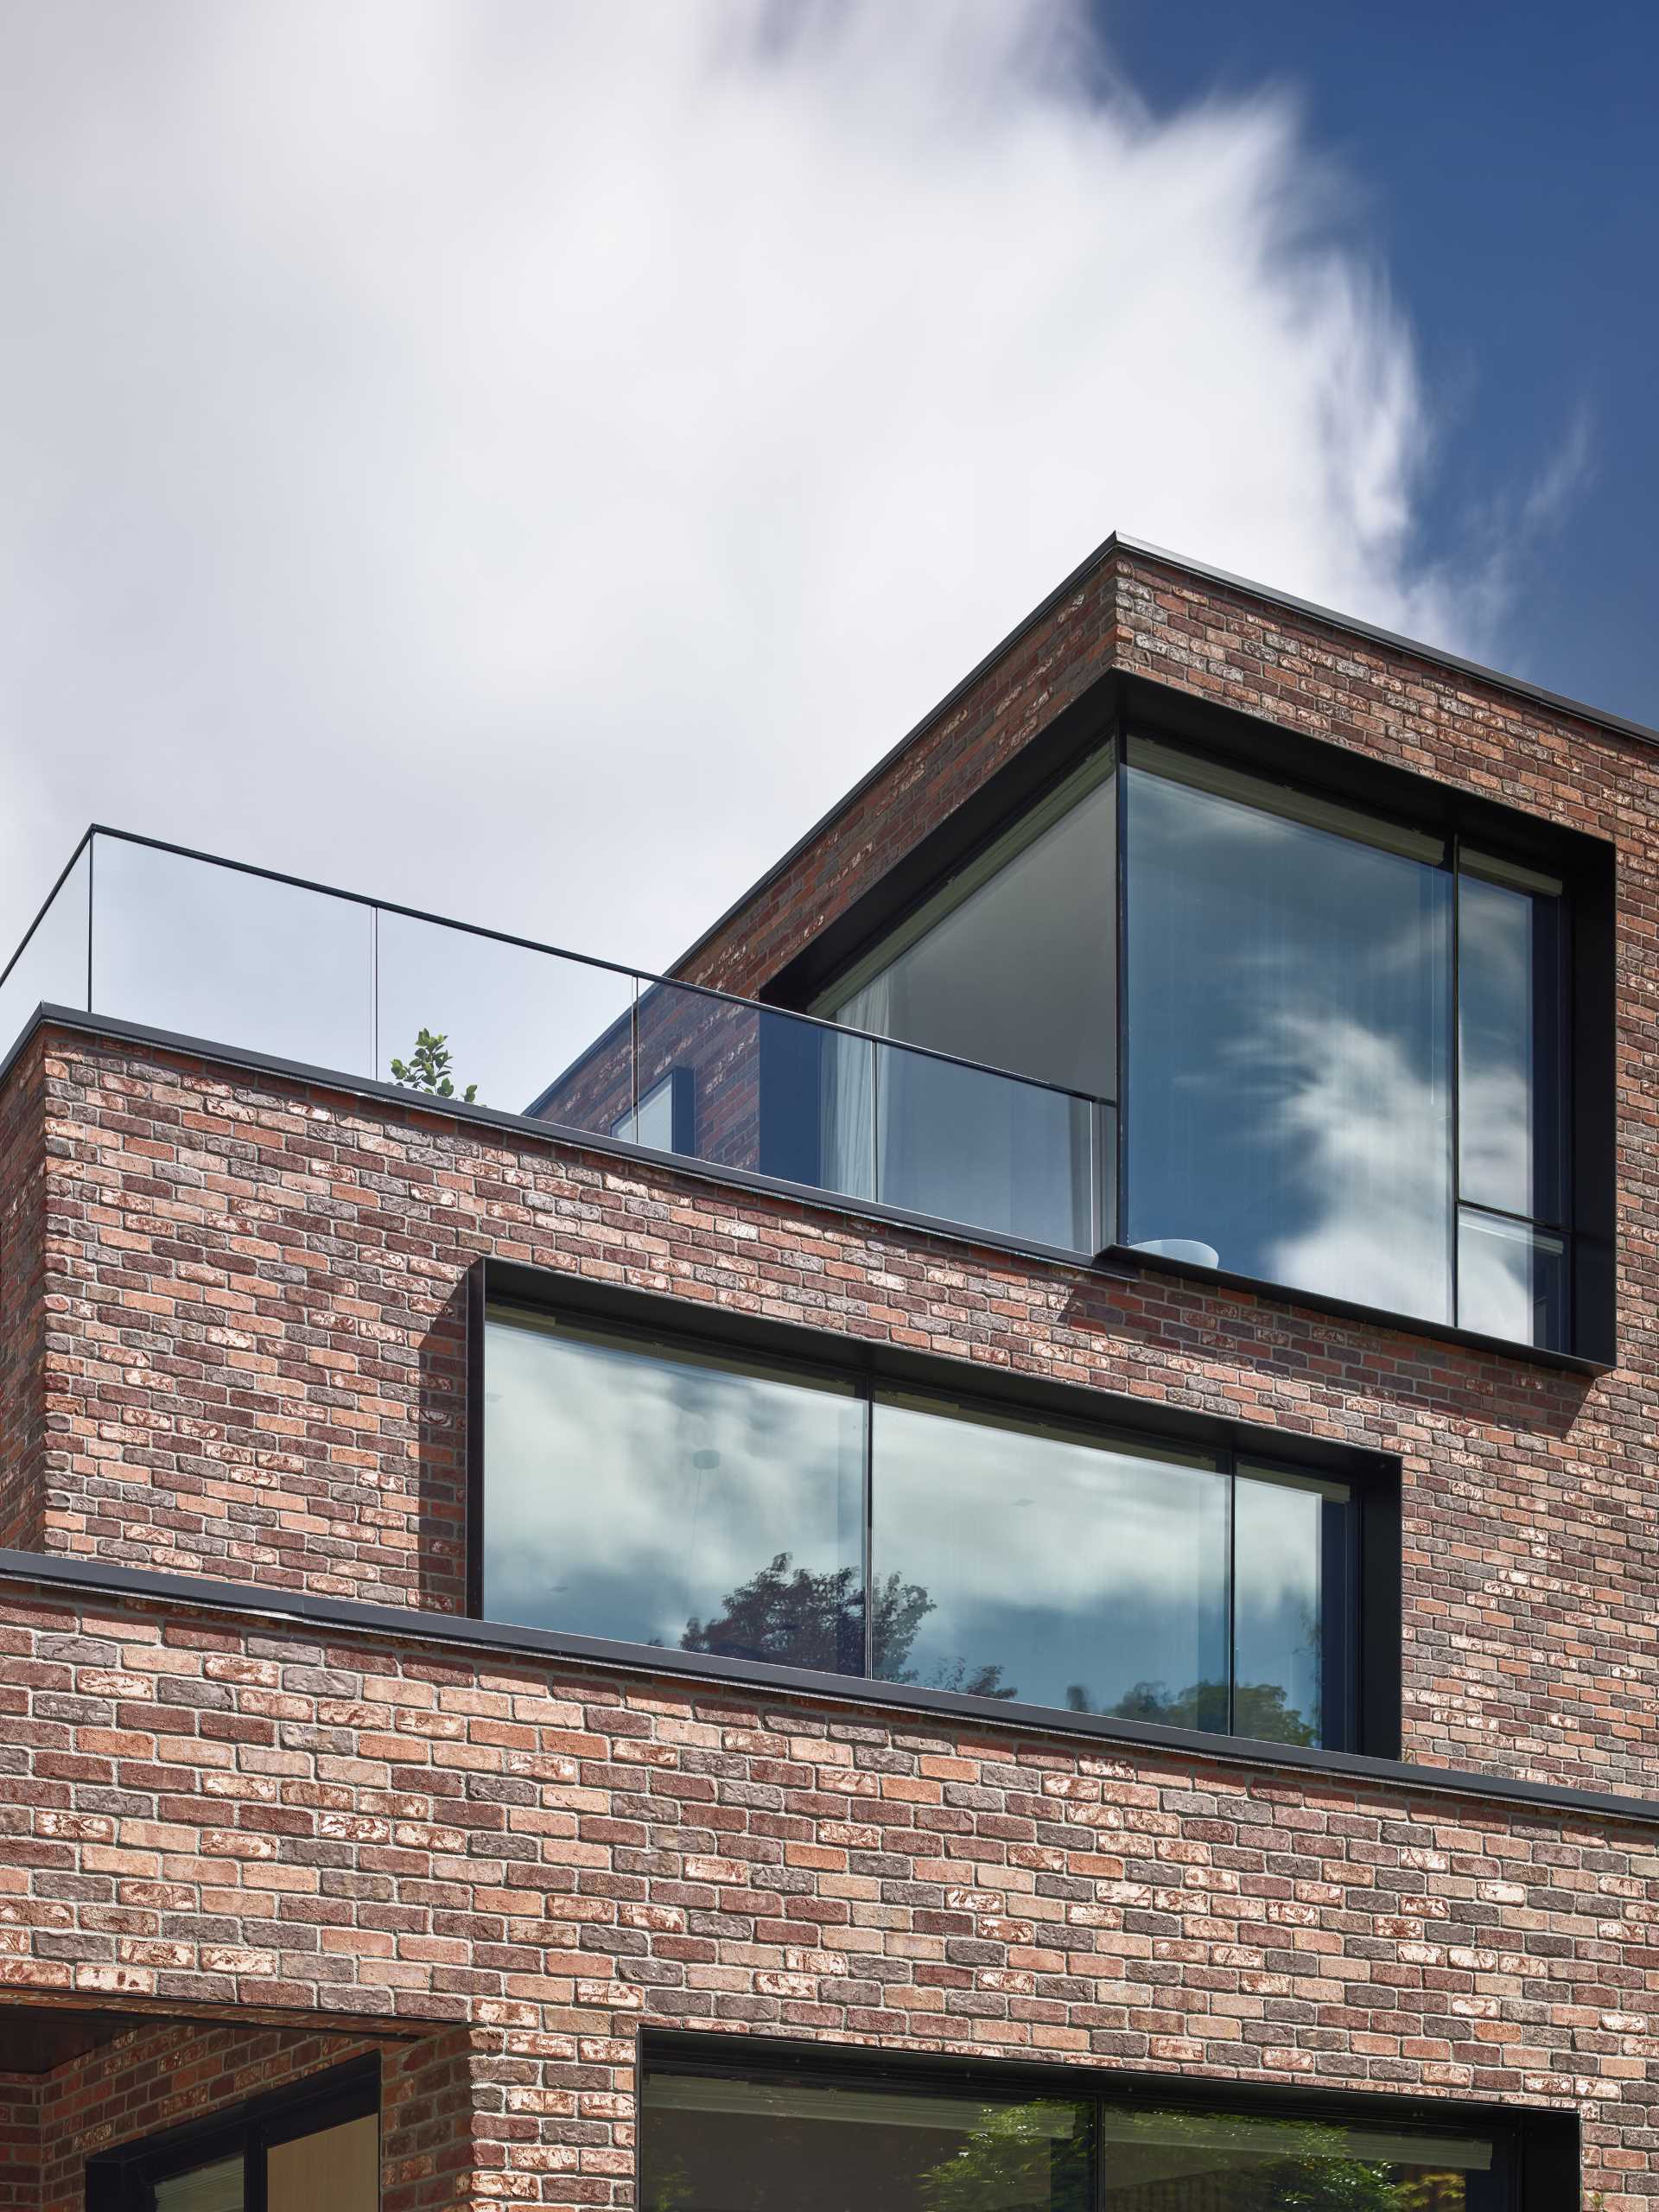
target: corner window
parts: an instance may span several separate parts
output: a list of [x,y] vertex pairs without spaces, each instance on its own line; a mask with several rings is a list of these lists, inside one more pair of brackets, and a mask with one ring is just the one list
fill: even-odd
[[[854,1163],[873,1162],[864,1180],[889,1202],[943,1218],[986,1224],[1005,1215],[1008,1227],[1055,1243],[1094,1246],[1110,1236],[1112,1100],[1116,1097],[1115,951],[1115,779],[1110,750],[1091,760],[954,877],[814,1007],[823,1020],[926,1050],[921,1053],[874,1050],[860,1066],[842,1054],[823,1118],[830,1179],[846,1189],[860,1187]],[[1033,1079],[1024,1086],[997,1079],[987,1068]]]
[[640,2202],[701,2212],[762,2212],[783,2199],[807,2212],[837,2212],[848,2203],[874,2203],[897,2212],[1261,2212],[1273,2205],[1366,2209],[1366,2212],[1499,2212],[1511,2203],[1515,2164],[1508,2129],[1452,2107],[1427,2112],[1382,2098],[1351,2098],[1323,2106],[1242,2109],[1198,2085],[1174,2098],[1141,2081],[1107,2094],[1012,2089],[993,2074],[941,2071],[918,2082],[853,2062],[839,2075],[828,2057],[776,2071],[648,2061],[641,2101]]
[[1354,1744],[1359,1510],[1346,1481],[1230,1446],[1198,1448],[1044,1414],[500,1301],[486,1316],[480,1610],[487,1618],[559,1631],[1191,1729],[1336,1749]]
[[[1557,1351],[1575,1346],[1569,1014],[1573,919],[1566,880],[1471,837],[1264,776],[1173,742],[1134,734],[1068,779],[941,887],[817,1003],[833,1021],[1071,1088],[1103,1162],[1094,1218],[1103,1242],[1357,1306]],[[870,1106],[880,1141],[933,1162],[930,1211],[973,1220],[984,1163],[951,1160],[952,1131],[970,1120],[942,1089],[938,1098],[894,1098]],[[1014,1148],[1075,1189],[1081,1169],[1044,1130]],[[914,1089],[968,1079],[957,1066],[912,1057],[896,1073]]]

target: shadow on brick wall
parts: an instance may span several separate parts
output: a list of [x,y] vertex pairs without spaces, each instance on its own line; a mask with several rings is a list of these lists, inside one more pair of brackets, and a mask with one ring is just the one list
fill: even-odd
[[466,1610],[467,1396],[467,1286],[459,1282],[422,1340],[418,1357],[416,1517],[418,1603],[424,1609],[458,1613]]

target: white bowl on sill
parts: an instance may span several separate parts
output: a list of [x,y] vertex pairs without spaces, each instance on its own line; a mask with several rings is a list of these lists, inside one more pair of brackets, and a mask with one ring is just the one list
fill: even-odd
[[1219,1268],[1219,1254],[1214,1247],[1198,1240],[1179,1237],[1160,1237],[1139,1241],[1129,1249],[1154,1256],[1211,1268]]

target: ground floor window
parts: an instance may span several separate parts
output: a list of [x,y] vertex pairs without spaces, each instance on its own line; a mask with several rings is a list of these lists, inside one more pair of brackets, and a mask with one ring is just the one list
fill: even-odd
[[1381,2100],[1318,2110],[1241,2110],[1201,2094],[1165,2100],[1131,2082],[1118,2094],[1023,2094],[969,2075],[888,2080],[862,2063],[840,2078],[819,2068],[729,2072],[670,2059],[649,2063],[642,2106],[641,2212],[843,2212],[849,2205],[880,2206],[881,2212],[1497,2212],[1513,2204],[1514,2162],[1502,2127]]
[[291,2089],[131,2144],[88,2164],[87,2212],[377,2212],[379,2204],[378,2067],[372,2063],[311,2078]]

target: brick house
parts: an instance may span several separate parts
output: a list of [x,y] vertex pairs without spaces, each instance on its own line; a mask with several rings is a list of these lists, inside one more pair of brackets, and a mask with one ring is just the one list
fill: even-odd
[[[1655,1117],[1659,735],[1274,593],[1110,539],[662,980],[99,831],[90,832],[0,989],[0,2207],[426,2212],[478,2202],[732,2212],[875,2202],[897,2212],[1540,2212],[1659,2203],[1659,1633]],[[444,1031],[477,1100],[414,1094],[389,1075],[423,1025]]]

